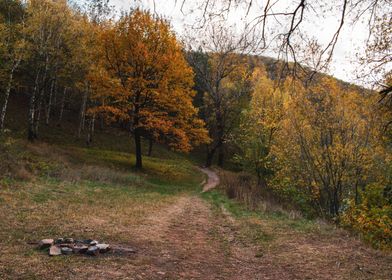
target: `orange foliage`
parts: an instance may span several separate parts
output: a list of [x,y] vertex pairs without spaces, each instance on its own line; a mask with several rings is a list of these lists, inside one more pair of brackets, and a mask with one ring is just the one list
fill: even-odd
[[105,112],[110,120],[121,120],[130,124],[136,140],[142,134],[147,134],[156,141],[164,142],[174,149],[188,152],[195,145],[206,142],[209,140],[203,121],[197,118],[197,110],[192,103],[192,99],[195,93],[192,89],[194,76],[184,57],[181,46],[166,21],[153,17],[147,12],[136,10],[130,14],[124,16],[115,24],[104,27],[99,37],[101,47],[96,54],[102,59],[89,76],[94,92],[93,97],[100,105],[91,110]]

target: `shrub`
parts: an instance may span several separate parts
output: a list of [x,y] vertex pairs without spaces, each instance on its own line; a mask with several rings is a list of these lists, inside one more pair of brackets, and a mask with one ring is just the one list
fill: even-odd
[[389,188],[378,184],[372,184],[366,187],[365,191],[361,193],[361,202],[356,205],[353,199],[349,200],[347,207],[341,216],[341,223],[346,226],[363,235],[364,239],[371,243],[375,247],[383,249],[392,249],[392,206],[386,191]]
[[296,187],[291,181],[287,180],[277,181],[279,180],[273,180],[269,186],[270,190],[273,194],[276,200],[277,199],[279,203],[283,205],[287,208],[295,209],[301,212],[303,216],[311,219],[317,217],[319,213],[316,211],[318,210],[314,203],[314,200],[299,187]]

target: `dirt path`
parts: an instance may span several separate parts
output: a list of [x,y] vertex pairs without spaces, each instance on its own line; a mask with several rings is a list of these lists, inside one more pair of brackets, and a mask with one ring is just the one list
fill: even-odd
[[203,192],[206,192],[216,187],[220,182],[220,180],[218,176],[215,172],[208,168],[200,168],[201,171],[208,176],[207,182],[204,184],[203,188]]
[[[138,252],[132,259],[118,259],[116,268],[95,268],[96,274],[88,274],[89,278],[98,279],[230,279],[236,280],[267,279],[277,280],[286,279],[392,279],[392,275],[388,268],[392,261],[391,257],[364,246],[361,242],[350,237],[343,231],[334,231],[322,234],[313,232],[303,233],[292,228],[278,223],[272,220],[249,218],[242,220],[235,218],[223,207],[214,207],[197,195],[185,194],[178,197],[174,203],[148,217],[143,224],[132,229],[130,233]],[[210,177],[203,190],[212,189],[220,180],[213,171],[203,170]]]
[[[117,192],[117,185],[111,188],[104,185],[82,185],[54,182],[47,186],[45,182],[4,188],[0,203],[1,224],[0,229],[0,279],[73,279],[77,280],[90,279],[218,279],[241,280],[266,279],[274,280],[293,279],[392,279],[392,256],[372,249],[342,230],[337,229],[330,225],[291,218],[283,213],[271,213],[260,211],[252,213],[243,211],[233,203],[213,192],[201,194],[193,191],[159,193],[160,188],[151,188],[151,191],[138,193],[136,189]],[[95,258],[77,255],[51,258],[27,242],[52,235],[86,238],[97,238],[110,244],[135,249],[136,253],[121,253],[115,250]],[[203,190],[207,191],[219,185],[219,177],[210,169],[202,169],[208,178]],[[12,240],[10,234],[16,235]]]
[[[210,280],[215,279],[242,280],[329,279],[392,279],[392,256],[375,251],[349,235],[344,231],[316,224],[307,229],[304,221],[295,220],[265,213],[258,215],[241,215],[235,216],[218,201],[212,203],[202,198],[204,195],[187,192],[167,197],[171,202],[151,207],[148,214],[141,210],[142,219],[117,220],[98,213],[89,216],[89,220],[82,223],[90,226],[94,223],[97,228],[105,228],[108,235],[104,240],[110,243],[137,250],[136,254],[122,254],[114,250],[110,253],[96,258],[77,256],[50,258],[32,248],[30,252],[18,244],[15,250],[12,245],[2,250],[2,255],[11,256],[13,251],[24,252],[23,257],[6,262],[8,266],[17,267],[12,276],[0,279],[70,279],[74,280],[87,279],[127,279],[131,280],[190,279]],[[219,184],[219,177],[209,169],[203,171],[210,177],[203,190],[208,190]],[[0,271],[5,271],[0,255]],[[133,216],[139,209],[134,208]],[[116,227],[111,233],[109,228]],[[121,208],[114,211],[125,211]],[[115,209],[116,205],[109,205]],[[28,274],[32,269],[34,273]]]
[[[258,238],[257,231],[249,236],[243,229],[248,227],[233,217],[226,211],[215,209],[199,197],[190,195],[185,195],[178,198],[177,202],[150,217],[147,222],[148,226],[143,226],[134,231],[138,252],[133,261],[121,261],[121,269],[117,270],[115,274],[110,274],[110,270],[106,270],[100,279],[105,279],[109,276],[113,279],[231,279],[235,280],[266,279],[278,280],[285,279],[391,279],[391,273],[388,269],[388,264],[392,263],[391,257],[375,251],[365,246],[358,240],[354,240],[343,233],[335,233],[322,236],[313,233],[303,234],[293,230],[281,229],[275,229],[280,236],[261,245],[254,242]],[[252,226],[271,228],[271,221],[255,220],[250,222]]]

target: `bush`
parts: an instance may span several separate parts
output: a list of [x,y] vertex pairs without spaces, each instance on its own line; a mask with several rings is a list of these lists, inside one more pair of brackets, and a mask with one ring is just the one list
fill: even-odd
[[356,205],[354,200],[352,199],[348,201],[348,206],[341,216],[341,223],[345,226],[350,228],[363,235],[364,239],[371,243],[374,247],[382,249],[392,249],[392,206],[386,191],[388,188],[378,184],[373,184],[366,187],[364,192],[361,193],[361,202]]
[[221,181],[220,184],[226,193],[227,197],[231,199],[235,199],[243,203],[250,209],[256,209],[257,205],[261,198],[260,195],[260,188],[257,186],[253,176],[243,172],[239,173],[234,173],[225,171],[221,171],[220,174]]

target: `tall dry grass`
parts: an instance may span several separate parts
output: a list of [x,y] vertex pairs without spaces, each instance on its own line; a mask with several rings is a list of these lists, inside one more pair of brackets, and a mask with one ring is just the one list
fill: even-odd
[[258,185],[256,177],[244,172],[237,173],[221,170],[218,173],[221,179],[220,189],[223,190],[230,199],[234,199],[242,203],[250,210],[257,210],[269,213],[282,213],[294,219],[302,218],[302,213],[290,205],[281,201],[275,196],[271,190],[265,189]]

